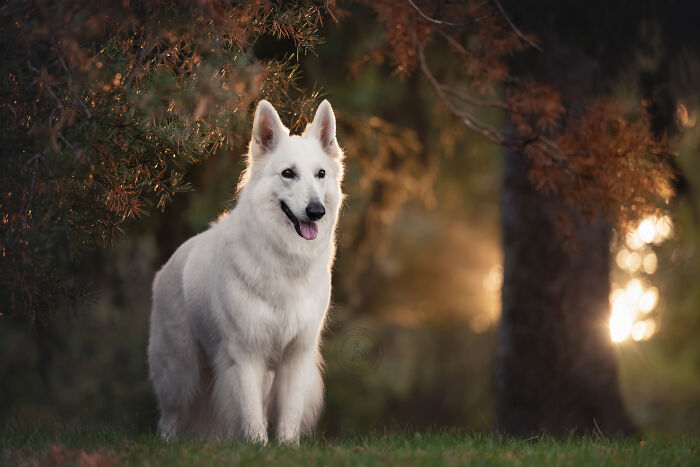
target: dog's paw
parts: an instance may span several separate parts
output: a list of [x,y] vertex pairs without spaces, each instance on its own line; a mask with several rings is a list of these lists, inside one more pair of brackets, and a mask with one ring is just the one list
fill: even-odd
[[262,427],[250,427],[246,429],[244,435],[244,439],[248,442],[252,444],[266,445],[268,442],[268,436],[266,427],[260,426]]
[[300,438],[299,433],[291,432],[283,433],[278,431],[277,436],[277,441],[280,445],[285,446],[295,447],[299,446],[300,442]]
[[296,448],[300,446],[300,441],[297,439],[278,439],[278,444],[283,447],[285,447]]

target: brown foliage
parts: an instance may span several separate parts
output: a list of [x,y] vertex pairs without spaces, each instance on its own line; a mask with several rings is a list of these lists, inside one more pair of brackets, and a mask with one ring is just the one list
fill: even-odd
[[[468,127],[496,143],[521,151],[532,160],[531,178],[537,187],[563,199],[565,204],[574,205],[590,219],[603,219],[615,225],[626,226],[643,215],[663,208],[673,194],[669,183],[674,174],[667,162],[672,156],[667,139],[654,137],[642,105],[632,112],[607,96],[589,103],[582,113],[565,108],[556,86],[539,82],[527,76],[513,76],[508,64],[511,57],[537,46],[534,37],[523,34],[513,24],[498,0],[457,2],[380,0],[359,2],[370,7],[384,26],[387,46],[379,48],[384,58],[394,64],[396,71],[403,74],[419,70],[425,75],[444,105]],[[488,107],[501,109],[510,124],[508,131],[494,127],[480,118],[479,109]],[[444,65],[445,80],[458,85],[443,84],[435,75],[429,63],[428,50]]]
[[670,183],[675,173],[666,161],[671,156],[666,138],[657,138],[651,133],[648,116],[642,111],[641,116],[635,120],[625,118],[624,108],[618,103],[606,98],[599,98],[588,107],[584,115],[569,122],[563,130],[557,134],[555,142],[566,157],[566,163],[552,165],[549,157],[534,147],[527,147],[526,152],[533,162],[533,167],[530,175],[536,185],[563,197],[568,203],[576,205],[589,218],[601,217],[627,228],[641,216],[655,212],[666,203],[673,194]]
[[437,166],[423,146],[418,134],[413,130],[394,124],[376,116],[360,118],[337,114],[346,148],[346,157],[362,175],[357,182],[359,190],[353,194],[353,204],[360,207],[351,211],[345,221],[349,226],[339,241],[344,245],[344,250],[352,252],[352,261],[343,280],[344,289],[354,291],[347,295],[348,305],[356,312],[360,313],[368,309],[367,304],[377,286],[376,273],[381,259],[391,244],[391,229],[402,205],[410,200],[420,200],[428,207],[434,206],[435,202],[432,186],[437,175]]

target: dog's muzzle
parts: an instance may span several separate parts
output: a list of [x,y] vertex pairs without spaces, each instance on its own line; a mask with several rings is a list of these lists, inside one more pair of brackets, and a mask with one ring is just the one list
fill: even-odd
[[307,207],[307,215],[312,221],[301,221],[291,211],[284,201],[280,201],[280,205],[282,210],[290,221],[291,221],[298,235],[307,240],[311,240],[315,239],[318,233],[318,225],[312,220],[319,220],[325,213],[325,208],[317,202],[320,206],[320,211],[317,207],[313,207],[311,211],[313,215],[309,214],[309,207],[314,203],[310,203]]

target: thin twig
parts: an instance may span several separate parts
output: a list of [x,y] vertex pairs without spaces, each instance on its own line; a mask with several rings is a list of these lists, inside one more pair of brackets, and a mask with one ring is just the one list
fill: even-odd
[[[470,51],[468,50],[451,35],[440,29],[437,29],[437,33],[443,37],[454,50],[458,53],[462,54],[466,58],[478,62],[481,68],[486,72],[490,69],[477,57]],[[518,85],[518,79],[514,77],[509,74],[506,74],[502,81],[507,83],[514,84]]]
[[23,216],[22,231],[24,232],[26,229],[28,221],[28,216],[31,209],[31,205],[33,198],[36,177],[36,173],[38,169],[38,162],[40,157],[40,153],[36,153],[30,161],[34,159],[34,168],[31,182],[30,187],[29,195],[25,207]]
[[[58,59],[68,78],[68,87],[70,91],[74,93],[74,98],[79,102],[81,106],[84,110],[88,119],[92,118],[91,113],[87,106],[79,94],[80,93],[73,92],[72,85],[72,77],[63,57],[60,53],[57,53]],[[58,49],[58,46],[55,47]]]
[[472,115],[466,112],[459,111],[453,104],[443,90],[441,85],[431,72],[425,59],[423,48],[417,44],[417,49],[422,71],[425,76],[435,89],[436,93],[443,103],[452,113],[460,118],[466,126],[479,133],[488,139],[498,144],[510,144],[506,137],[493,127],[480,121]]
[[38,81],[41,76],[41,72],[37,68],[33,66],[29,60],[27,60],[27,65],[29,69],[38,75],[37,78],[32,83],[39,83],[43,85],[51,97],[53,97],[57,104],[58,108],[62,110],[64,109],[63,105],[61,101],[54,92],[48,82]]
[[146,55],[150,54],[153,49],[156,45],[156,41],[148,39],[145,46],[143,46],[140,53],[136,64],[130,73],[123,87],[124,91],[128,90],[132,84],[142,65]]
[[67,140],[65,138],[60,132],[58,135],[59,139],[65,143],[71,150],[74,154],[74,158],[78,159],[77,158],[77,156],[78,152],[75,149],[73,145]]
[[537,147],[545,153],[551,157],[556,164],[561,166],[568,165],[568,160],[561,155],[566,153],[557,145],[553,142],[547,138],[541,135],[538,135],[535,140],[531,143]]
[[493,142],[514,149],[521,149],[527,145],[532,144],[551,157],[552,161],[556,164],[562,166],[568,165],[568,161],[564,156],[565,152],[555,143],[548,138],[542,135],[537,135],[534,139],[527,141],[520,139],[510,139],[490,125],[480,121],[473,115],[467,112],[457,109],[447,95],[445,89],[449,87],[440,84],[430,70],[427,64],[423,48],[416,40],[416,46],[421,67],[423,73],[434,88],[437,95],[450,112],[462,120],[465,125]]
[[477,23],[484,19],[494,16],[494,14],[485,15],[466,22],[458,23],[454,23],[446,21],[433,18],[427,15],[411,0],[407,0],[411,5],[419,14],[422,17],[426,20],[435,24],[443,25],[453,27],[462,27],[476,23]]
[[511,20],[504,9],[499,0],[492,0],[492,1],[501,14],[505,20],[516,34],[519,38],[534,48],[541,52],[544,52],[538,45],[524,35],[515,25]]
[[56,100],[57,105],[59,109],[63,110],[64,108],[61,101],[60,100],[54,92],[51,87],[48,83],[43,83],[45,84],[45,88],[50,95]]
[[446,85],[441,85],[441,87],[446,93],[451,95],[471,105],[482,107],[488,107],[499,108],[505,110],[510,110],[510,107],[506,103],[499,101],[495,101],[483,100],[475,98]]
[[29,60],[28,58],[27,63],[27,65],[30,70],[37,74],[40,74],[40,72],[37,68],[33,66]]
[[558,163],[566,166],[569,162],[565,157],[568,153],[564,150],[560,148],[557,144],[545,136],[540,134],[537,137],[538,140],[544,143],[544,147],[541,147],[542,150],[549,155]]

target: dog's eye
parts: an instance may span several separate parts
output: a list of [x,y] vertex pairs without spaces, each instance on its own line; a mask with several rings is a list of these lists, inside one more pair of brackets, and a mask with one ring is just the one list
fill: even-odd
[[285,169],[281,174],[284,178],[290,179],[295,177],[295,174],[293,170],[289,169]]
[[321,179],[324,178],[326,173],[325,170],[321,169],[320,169],[317,174],[317,177]]

